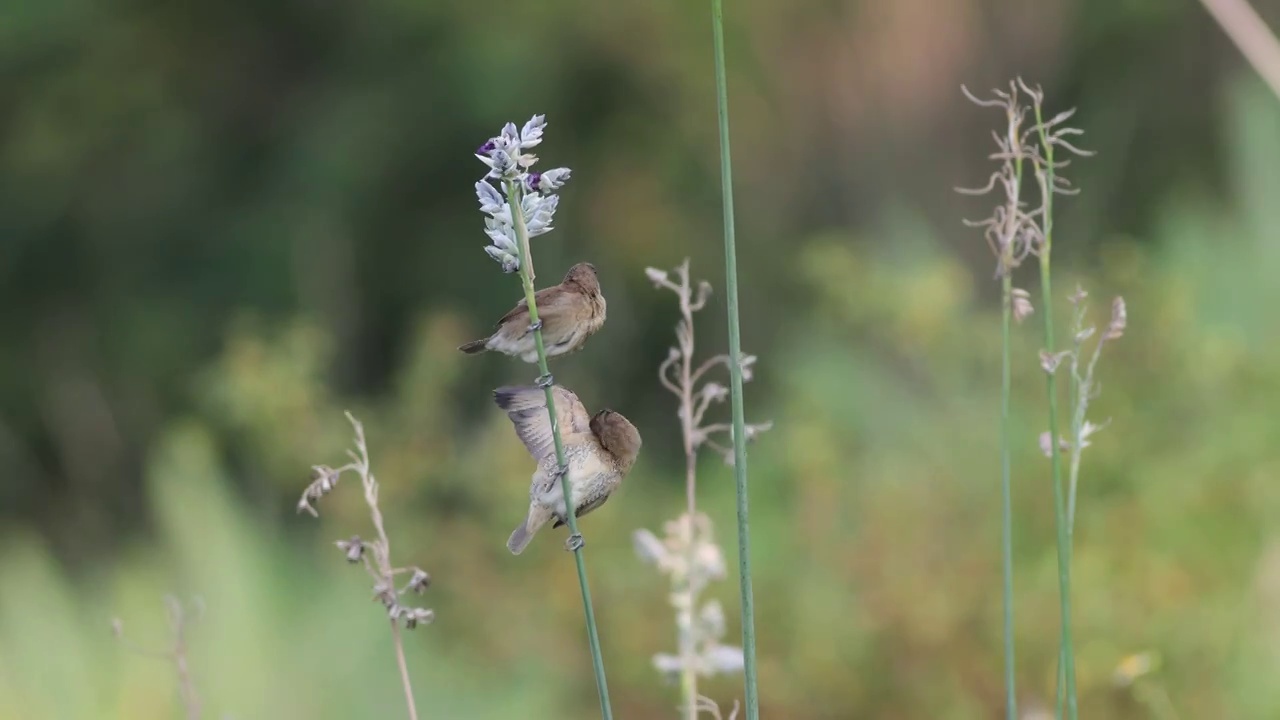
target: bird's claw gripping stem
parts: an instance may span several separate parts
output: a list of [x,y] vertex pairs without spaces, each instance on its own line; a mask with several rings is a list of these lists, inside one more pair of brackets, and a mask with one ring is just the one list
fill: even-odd
[[568,465],[562,464],[558,465],[554,472],[553,478],[557,480],[562,478],[568,473],[569,469]]
[[578,533],[574,533],[567,538],[565,543],[566,551],[575,552],[581,549],[585,543],[583,536]]
[[545,389],[551,387],[554,383],[554,376],[550,373],[538,376],[535,380],[535,384],[537,387]]
[[535,332],[540,331],[543,327],[543,321],[540,317],[538,320],[530,324],[528,328],[528,332]]

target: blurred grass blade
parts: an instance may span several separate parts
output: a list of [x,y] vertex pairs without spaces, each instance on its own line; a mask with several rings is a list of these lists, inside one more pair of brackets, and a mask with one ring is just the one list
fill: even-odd
[[[1065,717],[1075,720],[1077,716],[1076,687],[1071,621],[1071,591],[1070,576],[1071,550],[1068,536],[1062,473],[1057,412],[1057,389],[1055,372],[1045,372],[1049,419],[1049,442],[1054,500],[1057,552],[1059,570],[1060,634],[1060,677],[1062,681],[1058,683],[1058,718]],[[1053,223],[1053,190],[1055,186],[1054,145],[1048,138],[1040,101],[1033,105],[1039,132],[1047,179],[1044,184],[1043,243],[1039,256],[1044,324],[1044,352],[1054,355],[1053,308],[1051,282],[1051,259]]]
[[756,649],[750,555],[749,549],[748,494],[744,406],[736,255],[726,73],[725,61],[722,0],[712,0],[714,47],[720,146],[727,306],[730,364],[734,462],[737,508],[741,610],[745,679],[745,707],[747,720],[758,720],[759,716],[756,663]]
[[1006,270],[1002,277],[1002,374],[1000,436],[1002,513],[1001,517],[1003,630],[1006,695],[1006,720],[1017,720],[1015,661],[1013,631],[1013,595],[1011,475],[1010,405],[1011,399],[1011,362],[1012,284],[1011,270]]

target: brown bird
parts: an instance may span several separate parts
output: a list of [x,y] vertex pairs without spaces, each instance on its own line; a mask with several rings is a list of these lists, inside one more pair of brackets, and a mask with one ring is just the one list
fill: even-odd
[[[557,425],[560,429],[569,473],[572,505],[575,517],[581,517],[604,504],[634,464],[641,446],[641,438],[635,426],[619,413],[604,408],[591,417],[574,393],[558,385],[552,387]],[[511,533],[507,545],[512,554],[520,554],[543,525],[554,518],[553,528],[566,524],[567,514],[544,391],[540,386],[501,387],[494,391],[495,402],[512,420],[517,434],[538,464],[531,479],[529,508],[526,519]]]
[[[580,349],[587,339],[601,328],[606,319],[606,301],[602,294],[595,266],[584,261],[571,267],[560,284],[537,291],[534,296],[542,329],[545,350],[548,357],[570,353]],[[491,350],[518,357],[529,363],[537,363],[538,357],[526,299],[521,299],[516,306],[498,321],[496,330],[492,335],[460,346],[462,352],[470,354]]]

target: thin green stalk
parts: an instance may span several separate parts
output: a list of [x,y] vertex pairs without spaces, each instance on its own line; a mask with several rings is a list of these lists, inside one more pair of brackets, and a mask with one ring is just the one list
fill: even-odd
[[[584,561],[582,543],[573,549],[583,604],[593,665],[603,720],[613,720],[599,639]],[[504,182],[511,209],[514,228],[517,238],[521,278],[531,322],[536,328],[539,318],[535,299],[534,274],[528,234],[521,211],[521,188],[516,182],[508,180]],[[547,408],[552,428],[553,440],[558,465],[563,468],[567,466],[561,434],[557,421],[551,385],[544,387]],[[561,477],[562,492],[566,502],[565,518],[571,537],[580,537],[575,514],[568,508],[568,499],[572,497],[569,473],[565,472]],[[544,377],[550,376],[541,328],[534,331],[539,370]]]
[[[1083,409],[1078,404],[1080,381],[1073,364],[1069,387],[1069,394],[1073,407],[1070,439],[1072,450],[1069,462],[1066,517],[1067,535],[1067,556],[1069,565],[1073,557],[1074,541],[1074,524],[1076,505],[1078,480],[1081,457],[1079,450],[1083,424]],[[1064,675],[1065,667],[1064,650],[1060,647],[1058,658],[1057,681],[1058,685],[1057,696],[1058,716],[1062,716],[1065,700],[1065,680]]]
[[1067,524],[1068,546],[1069,552],[1073,550],[1074,523],[1076,506],[1077,487],[1081,458],[1080,445],[1083,428],[1085,407],[1080,399],[1081,379],[1078,374],[1075,361],[1073,360],[1069,385],[1069,395],[1072,405],[1071,445],[1072,449],[1068,473]]
[[1002,536],[1003,622],[1007,720],[1017,720],[1013,626],[1013,594],[1011,472],[1010,407],[1011,397],[1011,375],[1012,267],[1006,266],[1002,279],[1002,359],[1001,452]]
[[[1058,438],[1056,374],[1046,372],[1046,385],[1049,410],[1049,440],[1054,498],[1059,573],[1061,626],[1060,649],[1061,675],[1064,681],[1059,683],[1059,718],[1063,717],[1063,704],[1068,720],[1077,720],[1077,709],[1074,652],[1072,641],[1070,601],[1070,545],[1066,517],[1060,452]],[[1039,256],[1045,336],[1045,351],[1051,355],[1054,351],[1054,341],[1051,278],[1051,257],[1053,222],[1054,168],[1054,146],[1048,137],[1039,101],[1034,106],[1041,147],[1044,153],[1044,178],[1041,183],[1044,205],[1043,228],[1043,244]]]
[[[1073,557],[1075,508],[1076,504],[1076,492],[1080,462],[1079,446],[1082,417],[1077,418],[1078,412],[1077,401],[1080,382],[1073,363],[1069,386],[1069,397],[1073,406],[1071,428],[1071,439],[1072,453],[1069,461],[1066,520],[1067,548],[1067,561],[1069,566]],[[1056,681],[1057,685],[1056,696],[1057,714],[1060,719],[1063,715],[1066,701],[1065,684],[1065,648],[1060,646],[1057,663]]]
[[753,597],[749,545],[747,462],[743,395],[737,267],[734,228],[733,198],[726,69],[725,62],[722,0],[712,0],[713,29],[720,146],[727,305],[730,363],[735,482],[736,486],[741,606],[745,680],[745,704],[746,720],[758,720],[759,715]]
[[[1013,236],[1010,234],[1001,251],[1002,285],[1002,408],[1001,412],[1002,568],[1003,624],[1006,695],[1006,720],[1017,720],[1016,683],[1013,620],[1012,504],[1011,499],[1011,457],[1012,445],[1010,423],[1012,350],[1011,330],[1013,303],[1012,273],[1015,265]],[[1010,205],[1016,211],[1019,206],[1023,175],[1023,158],[1020,151],[1014,159],[1014,180]],[[1021,134],[1011,130],[1011,137]]]

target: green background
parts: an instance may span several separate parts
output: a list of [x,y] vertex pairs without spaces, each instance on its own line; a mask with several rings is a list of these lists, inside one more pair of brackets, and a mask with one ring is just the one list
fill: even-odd
[[[503,543],[523,512],[531,464],[488,391],[537,373],[510,358],[458,354],[520,296],[519,284],[487,258],[473,188],[483,169],[471,152],[505,123],[547,113],[544,165],[572,167],[553,233],[533,241],[542,286],[582,259],[599,267],[610,320],[579,354],[555,362],[555,374],[588,404],[623,411],[644,433],[644,453],[616,498],[581,524],[617,718],[674,718],[679,690],[653,671],[651,655],[676,647],[666,579],[634,556],[631,532],[660,526],[683,509],[683,460],[673,398],[656,381],[677,318],[673,296],[648,284],[644,267],[672,268],[684,258],[718,290],[698,321],[700,351],[726,349],[710,12],[704,3],[231,0],[224,2],[14,0],[0,20],[0,719],[180,717],[172,667],[124,650],[109,630],[117,616],[134,642],[159,649],[167,636],[162,595],[200,596],[206,612],[190,633],[192,671],[210,719],[404,717],[388,631],[362,572],[345,564],[331,541],[370,530],[357,487],[342,485],[315,520],[293,511],[312,464],[340,464],[349,441],[344,408],[365,421],[396,560],[428,568],[437,623],[408,635],[409,659],[422,718],[589,718],[598,713],[573,564],[550,533],[516,559]],[[1083,145],[1100,153],[1067,170],[1083,195],[1061,201],[1055,257],[1059,328],[1068,326],[1067,294],[1080,281],[1102,323],[1112,294],[1128,299],[1129,333],[1105,352],[1093,420],[1111,420],[1084,456],[1074,570],[1080,713],[1091,718],[1173,717],[1141,699],[1166,692],[1182,718],[1280,716],[1280,334],[1280,107],[1197,3],[991,0],[740,1],[726,7],[744,347],[761,358],[746,393],[748,419],[777,425],[749,449],[762,716],[770,718],[992,718],[1002,708],[998,447],[999,315],[993,262],[980,235],[959,221],[985,215],[991,202],[952,193],[983,181],[999,112],[968,105],[959,84],[981,91],[1019,74],[1046,87],[1050,114],[1076,105]],[[1048,465],[1035,447],[1045,419],[1038,322],[1015,329],[1014,552],[1019,696],[1028,713],[1051,705],[1057,636],[1057,573]],[[732,472],[712,453],[700,462],[699,496],[735,569]],[[1136,691],[1112,680],[1123,657],[1147,651],[1161,660]],[[738,630],[736,575],[707,591],[725,604],[732,642]],[[740,679],[719,677],[701,687],[726,708],[743,693]],[[1030,265],[1014,279],[1039,298]],[[1280,27],[1280,6],[1257,2],[1264,16]]]

